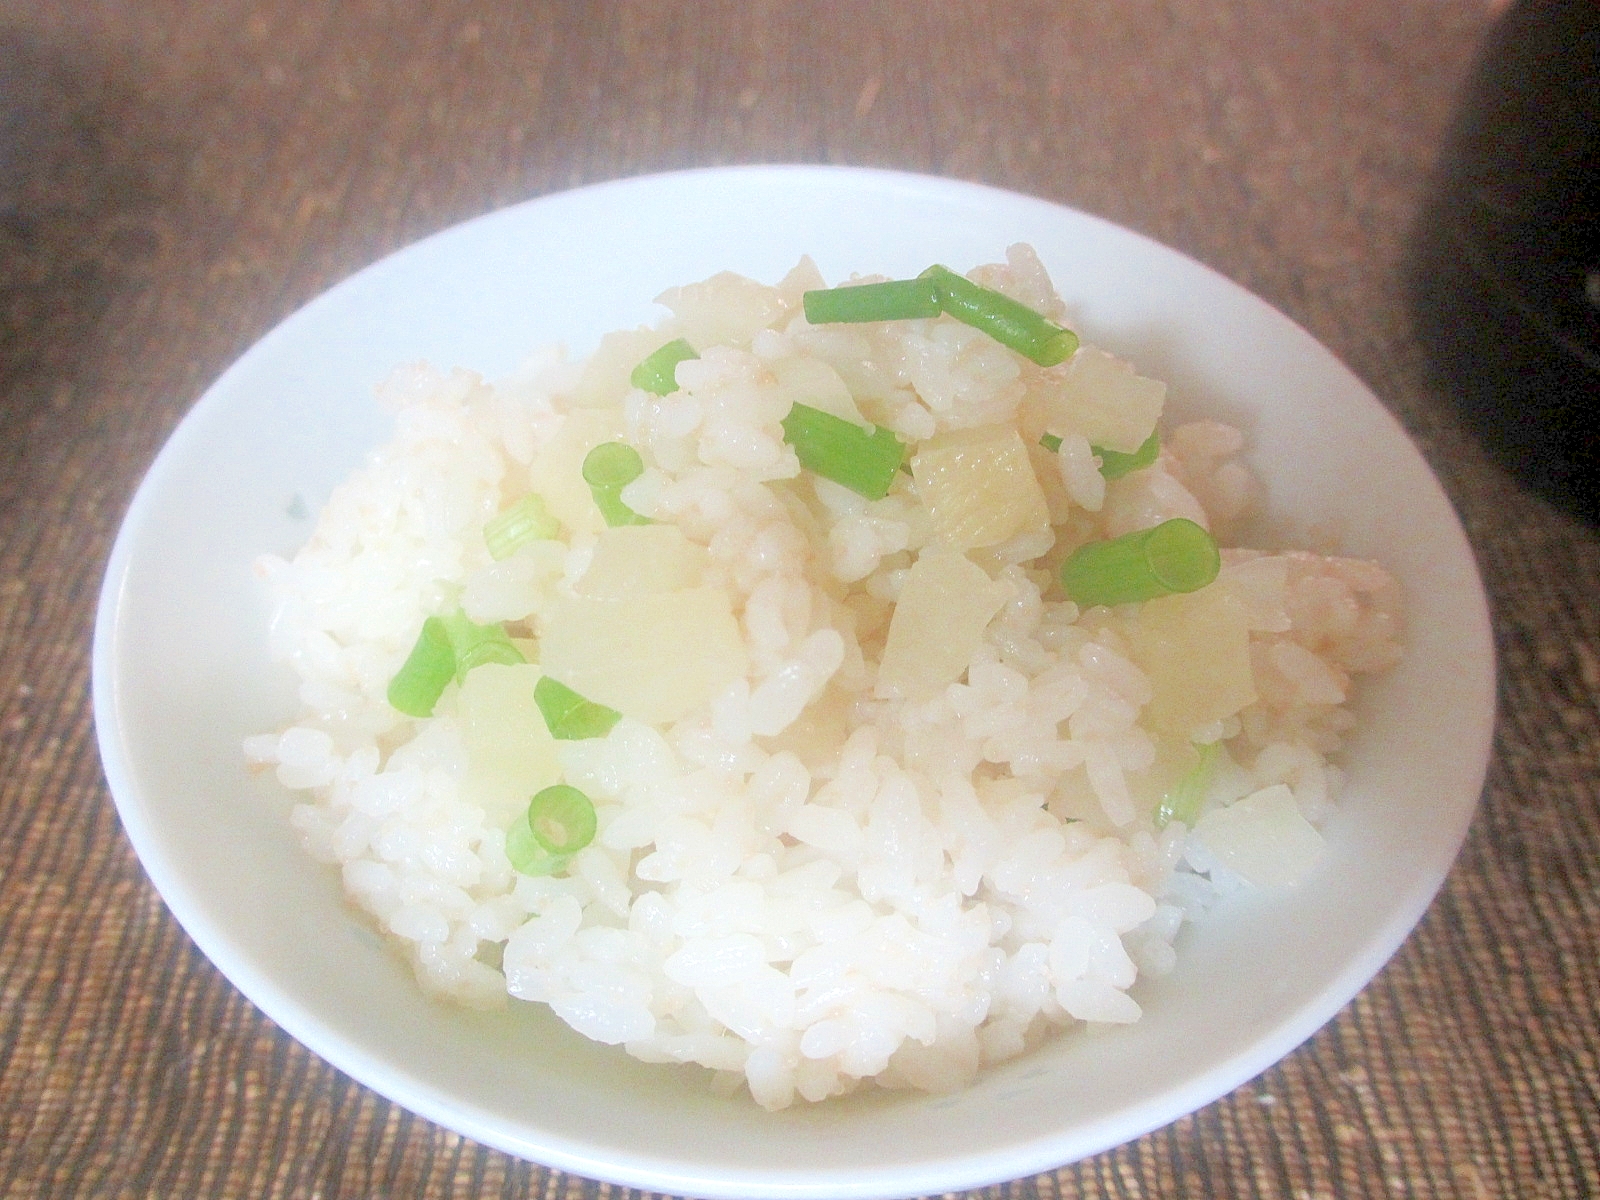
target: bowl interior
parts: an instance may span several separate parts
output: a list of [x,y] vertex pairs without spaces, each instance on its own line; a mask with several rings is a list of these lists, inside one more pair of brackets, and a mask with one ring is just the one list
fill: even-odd
[[[1457,851],[1481,788],[1493,717],[1493,661],[1484,596],[1465,537],[1436,480],[1395,421],[1363,385],[1300,328],[1222,277],[1137,235],[1046,202],[951,181],[841,168],[742,168],[644,178],[548,197],[458,226],[372,266],[293,315],[236,363],[202,398],[166,445],[131,504],[107,571],[94,644],[95,713],[108,780],[130,838],[166,902],[205,953],[264,1012],[332,1064],[407,1107],[482,1142],[584,1175],[667,1192],[726,1196],[899,1195],[972,1187],[1037,1171],[1113,1146],[1201,1106],[1269,1066],[1328,1020],[1386,961],[1427,906]],[[341,900],[336,874],[302,853],[287,823],[288,794],[244,770],[240,740],[283,723],[295,709],[292,679],[267,656],[267,602],[250,569],[259,552],[291,553],[334,484],[387,433],[370,391],[395,366],[419,359],[502,375],[534,347],[560,339],[582,354],[604,330],[653,320],[658,292],[726,268],[773,281],[809,252],[832,282],[858,270],[909,275],[936,259],[962,269],[999,258],[1013,241],[1033,243],[1089,338],[1170,382],[1174,406],[1242,422],[1275,512],[1289,529],[1335,528],[1346,552],[1381,559],[1402,579],[1409,605],[1406,661],[1365,693],[1346,791],[1317,874],[1292,891],[1234,901],[1181,935],[1178,971],[1135,990],[1147,1013],[1135,1027],[1060,1039],[949,1097],[880,1092],[774,1114],[712,1091],[698,1072],[646,1066],[573,1035],[545,1011],[521,1004],[495,1014],[461,1012],[426,999],[377,935]]]

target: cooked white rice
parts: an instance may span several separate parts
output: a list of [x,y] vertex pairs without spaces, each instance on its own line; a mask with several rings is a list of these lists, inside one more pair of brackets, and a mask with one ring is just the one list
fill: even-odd
[[[1352,674],[1383,669],[1398,656],[1397,589],[1379,565],[1306,553],[1229,549],[1192,640],[1155,644],[1149,604],[1079,610],[1055,583],[1055,568],[1078,545],[1184,515],[1210,528],[1225,548],[1257,498],[1239,431],[1207,420],[1165,429],[1156,464],[1107,482],[1091,447],[1130,410],[1153,423],[1165,389],[1091,347],[1046,370],[950,318],[814,327],[800,313],[801,292],[825,284],[806,260],[774,288],[726,274],[667,294],[659,327],[609,336],[585,364],[548,352],[502,383],[418,365],[398,372],[379,392],[395,419],[394,438],[332,496],[309,542],[292,560],[260,560],[276,601],[273,650],[299,674],[302,712],[285,730],[249,739],[247,755],[304,795],[292,818],[310,853],[340,868],[349,897],[389,934],[427,988],[473,1005],[544,1002],[577,1032],[652,1062],[698,1063],[739,1080],[768,1109],[849,1092],[863,1081],[944,1091],[1066,1026],[1137,1021],[1136,979],[1170,970],[1178,927],[1223,888],[1290,885],[1314,864],[1337,788]],[[425,618],[460,606],[474,622],[502,622],[535,661],[561,615],[595,603],[642,615],[637,646],[612,665],[624,717],[605,738],[557,742],[484,726],[484,695],[524,667],[483,667],[446,690],[430,720],[403,717],[385,697]],[[934,517],[918,478],[874,502],[802,471],[779,426],[794,400],[887,426],[916,449],[956,430],[1020,436],[1038,505],[975,536]],[[513,870],[504,841],[534,778],[574,783],[596,803],[599,833],[562,873],[533,877]],[[647,469],[622,495],[633,510],[683,533],[661,562],[606,528],[577,472],[587,449],[613,437],[639,448]],[[888,628],[915,564],[961,550],[978,588],[956,603],[885,670]],[[543,496],[563,532],[494,562],[482,527],[532,489]],[[1022,245],[971,276],[1065,322],[1067,317],[1033,251]],[[1155,820],[1158,802],[1195,756],[1191,744],[1218,743],[1197,828]],[[664,398],[628,386],[628,371],[653,348],[682,335],[700,351]],[[731,615],[723,632],[655,620],[673,608]],[[1056,454],[1036,444],[1049,425],[1063,440]]]

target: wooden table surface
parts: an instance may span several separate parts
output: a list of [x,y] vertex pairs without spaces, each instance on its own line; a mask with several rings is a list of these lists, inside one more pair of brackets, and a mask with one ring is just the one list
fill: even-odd
[[228,362],[309,297],[378,256],[467,216],[574,185],[685,166],[776,161],[878,165],[982,181],[1078,206],[1178,247],[1255,291],[1328,344],[1393,408],[1444,481],[1479,554],[1496,621],[1502,715],[1487,790],[1461,859],[1421,926],[1376,981],[1310,1042],[1252,1083],[1166,1128],[1096,1158],[982,1193],[1010,1197],[1584,1197],[1600,1193],[1600,535],[1528,493],[1489,462],[1427,374],[1401,298],[1404,247],[1454,102],[1493,14],[1476,0],[1144,0],[1010,3],[540,2],[533,0],[0,0],[0,1136],[0,1192],[13,1197],[592,1197],[621,1190],[504,1156],[416,1118],[338,1073],[268,1023],[196,950],[163,907],[120,829],[94,747],[87,681],[91,619],[107,551],[130,494],[170,429]]

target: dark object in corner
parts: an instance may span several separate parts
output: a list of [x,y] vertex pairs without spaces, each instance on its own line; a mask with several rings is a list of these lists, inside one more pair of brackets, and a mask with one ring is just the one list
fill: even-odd
[[1409,273],[1413,317],[1432,366],[1490,452],[1541,495],[1600,523],[1600,5],[1586,0],[1536,0],[1513,5],[1490,34],[1454,119],[1433,187],[1413,236]]

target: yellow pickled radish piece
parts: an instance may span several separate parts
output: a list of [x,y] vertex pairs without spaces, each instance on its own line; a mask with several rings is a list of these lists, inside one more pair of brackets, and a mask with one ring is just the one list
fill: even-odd
[[730,682],[746,673],[748,664],[744,642],[727,593],[718,588],[695,588],[610,599],[582,595],[553,603],[540,643],[544,672],[587,699],[653,725],[672,722],[707,703]]
[[605,599],[618,599],[695,588],[702,582],[707,556],[705,548],[689,540],[677,526],[663,524],[612,526],[598,535],[590,564],[573,589],[582,595]]
[[457,704],[457,717],[469,763],[463,791],[465,798],[483,807],[491,824],[503,825],[526,809],[531,794],[561,779],[556,745],[534,700],[534,691],[541,672],[532,664],[504,665],[490,663],[471,670],[461,683]]
[[922,555],[909,569],[892,615],[877,684],[879,696],[922,699],[961,677],[979,646],[986,627],[1010,596],[1009,585],[992,580],[985,571],[959,553],[937,552]]
[[1014,427],[986,426],[940,434],[922,443],[910,464],[918,496],[930,516],[935,539],[942,548],[961,551],[996,545],[1022,533],[1045,531],[1050,527],[1047,501],[1034,473],[1027,447]]
[[1299,882],[1314,869],[1326,845],[1322,834],[1302,816],[1290,787],[1280,783],[1252,793],[1227,806],[1210,811],[1199,819],[1193,835],[1225,866],[1257,887],[1285,887]]
[[788,312],[788,304],[779,290],[732,272],[722,272],[704,281],[670,289],[658,296],[658,302],[673,311],[677,318],[678,332],[697,350],[719,345],[748,346],[757,333],[776,324]]
[[1166,384],[1137,375],[1131,365],[1095,347],[1082,347],[1063,371],[1059,386],[1046,397],[1046,426],[1058,435],[1072,433],[1083,435],[1094,446],[1127,454],[1137,451],[1154,431],[1165,402]]
[[1187,738],[1199,729],[1235,714],[1257,699],[1249,645],[1251,609],[1233,590],[1219,582],[1194,592],[1151,599],[1141,605],[1129,628],[1133,657],[1149,679],[1154,694],[1146,711],[1149,724],[1157,730]]

